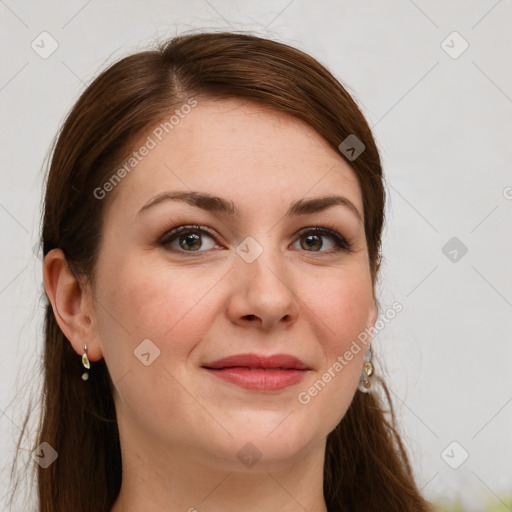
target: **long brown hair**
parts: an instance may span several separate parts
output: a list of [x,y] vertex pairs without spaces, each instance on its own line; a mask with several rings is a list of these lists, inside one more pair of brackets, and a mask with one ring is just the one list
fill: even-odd
[[[350,135],[355,135],[366,147],[357,159],[348,161],[358,177],[363,196],[364,222],[373,284],[378,277],[385,197],[380,157],[369,126],[352,97],[327,69],[310,56],[288,45],[249,34],[203,32],[178,36],[150,51],[143,51],[124,58],[101,73],[83,92],[66,119],[53,147],[46,185],[42,238],[44,255],[54,248],[61,248],[76,278],[92,282],[102,234],[102,213],[108,198],[99,201],[93,192],[108,180],[138,137],[192,97],[196,99],[236,97],[254,101],[271,109],[289,114],[308,123],[336,149]],[[44,386],[41,401],[42,412],[35,446],[47,441],[58,453],[58,459],[47,468],[36,467],[40,512],[109,512],[119,492],[121,483],[121,452],[110,376],[103,360],[93,364],[86,384],[81,379],[81,361],[59,327],[46,296],[44,362]],[[389,391],[381,377],[377,377],[379,393],[356,393],[345,416],[328,436],[324,468],[324,495],[329,511],[427,511],[432,509],[417,488],[406,452],[399,435]]]

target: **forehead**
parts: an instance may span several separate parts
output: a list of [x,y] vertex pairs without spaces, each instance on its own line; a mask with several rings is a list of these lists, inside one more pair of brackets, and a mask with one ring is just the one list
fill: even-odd
[[[128,209],[139,208],[150,198],[165,191],[178,190],[199,190],[231,199],[238,204],[273,204],[285,206],[300,197],[331,194],[335,192],[344,193],[362,212],[362,201],[358,180],[352,168],[328,142],[308,124],[294,117],[253,102],[240,99],[202,100],[186,114],[173,118],[173,124],[168,123],[172,114],[148,128],[131,149],[137,156],[137,162],[117,186],[111,199],[113,203],[120,202]],[[151,149],[142,151],[143,146]]]

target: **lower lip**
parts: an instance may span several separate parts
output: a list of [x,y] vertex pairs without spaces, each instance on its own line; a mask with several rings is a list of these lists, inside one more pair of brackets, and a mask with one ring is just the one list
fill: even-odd
[[294,369],[286,370],[257,369],[253,370],[246,368],[227,368],[219,370],[204,368],[213,375],[227,382],[230,382],[243,388],[258,391],[277,391],[296,384],[302,380],[307,371]]

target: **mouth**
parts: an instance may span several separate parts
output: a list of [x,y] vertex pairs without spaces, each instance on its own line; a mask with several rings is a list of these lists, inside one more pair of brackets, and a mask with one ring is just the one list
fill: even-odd
[[206,370],[215,377],[225,382],[250,390],[262,392],[278,391],[297,384],[301,381],[311,368],[294,356],[283,354],[268,356],[256,354],[239,354],[208,363],[202,366]]

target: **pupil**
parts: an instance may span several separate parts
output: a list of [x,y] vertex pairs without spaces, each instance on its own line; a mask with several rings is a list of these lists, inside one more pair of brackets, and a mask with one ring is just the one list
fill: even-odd
[[316,235],[310,235],[306,237],[306,245],[310,248],[315,248],[315,245],[318,245],[318,248],[320,248],[322,244],[321,243],[321,238]]
[[[199,235],[195,234],[188,234],[183,237],[183,243],[181,244],[182,248],[188,248],[188,246],[193,246],[194,244],[200,240],[200,239]],[[195,249],[193,250],[199,249],[201,245],[199,242],[198,247],[193,248]]]

